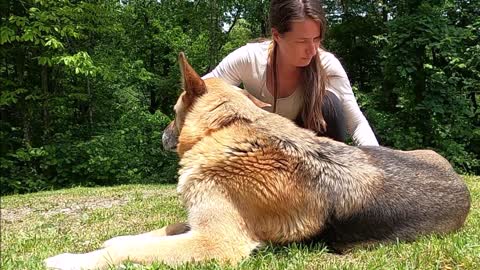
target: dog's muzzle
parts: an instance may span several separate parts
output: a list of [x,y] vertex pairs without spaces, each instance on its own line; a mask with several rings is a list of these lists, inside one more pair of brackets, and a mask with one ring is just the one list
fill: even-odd
[[176,148],[178,143],[178,139],[179,133],[173,120],[165,129],[162,135],[162,143],[165,150],[172,151],[176,151]]

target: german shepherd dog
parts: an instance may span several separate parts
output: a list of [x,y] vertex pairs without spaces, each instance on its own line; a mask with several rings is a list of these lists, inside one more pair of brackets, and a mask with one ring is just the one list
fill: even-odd
[[175,224],[145,234],[117,237],[107,241],[102,249],[84,254],[62,254],[45,260],[48,267],[59,269],[104,269],[128,260],[136,263],[147,264],[157,261],[172,265],[215,259],[222,263],[235,264],[266,243],[282,244],[319,238],[338,252],[360,245],[398,241],[411,241],[421,235],[434,233],[441,234],[455,231],[463,225],[470,208],[470,195],[465,183],[455,172],[447,160],[431,150],[401,151],[380,147],[354,147],[323,137],[318,137],[311,131],[299,127],[289,120],[259,108],[267,105],[221,80],[213,78],[204,80],[193,70],[182,53],[179,57],[184,89],[175,106],[176,119],[164,130],[163,141],[165,149],[176,149],[181,159],[177,190],[188,211],[188,223]]

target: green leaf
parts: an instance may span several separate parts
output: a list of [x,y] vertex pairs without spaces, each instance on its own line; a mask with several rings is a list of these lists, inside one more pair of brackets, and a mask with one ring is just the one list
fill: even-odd
[[15,39],[15,34],[14,30],[6,26],[2,26],[0,29],[0,44],[2,44],[9,43]]

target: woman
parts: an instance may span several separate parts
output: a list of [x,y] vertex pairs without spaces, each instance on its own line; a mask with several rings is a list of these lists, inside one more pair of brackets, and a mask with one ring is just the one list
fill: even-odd
[[352,135],[352,139],[356,145],[378,145],[376,138],[366,119],[360,110],[356,101],[347,76],[338,59],[332,54],[324,50],[321,45],[323,39],[325,35],[326,23],[325,14],[320,0],[271,0],[270,9],[270,22],[273,40],[257,43],[250,43],[229,54],[211,73],[207,74],[202,78],[217,77],[222,78],[231,84],[237,86],[242,83],[244,88],[261,101],[272,104],[267,110],[281,115],[295,121],[301,126],[312,130],[321,135],[330,137],[339,141],[345,141],[347,132]]

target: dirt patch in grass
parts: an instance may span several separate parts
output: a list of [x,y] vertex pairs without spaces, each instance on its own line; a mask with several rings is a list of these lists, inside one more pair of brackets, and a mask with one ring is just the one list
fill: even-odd
[[88,198],[84,200],[76,200],[58,201],[47,210],[43,207],[38,208],[29,206],[9,209],[1,209],[1,217],[4,221],[9,222],[15,222],[23,219],[27,216],[33,213],[40,214],[46,217],[57,214],[61,213],[66,214],[77,214],[85,210],[95,209],[102,208],[110,208],[114,206],[124,205],[128,203],[129,199],[127,198]]
[[58,214],[64,214],[71,215],[78,214],[86,210],[103,209],[107,209],[116,206],[123,206],[134,200],[144,200],[153,197],[163,197],[176,196],[175,190],[159,189],[151,189],[126,192],[110,193],[107,196],[103,191],[96,194],[83,194],[79,196],[78,194],[73,194],[65,196],[47,196],[33,200],[19,207],[8,207],[0,209],[0,215],[2,222],[11,223],[21,221],[33,213],[45,217],[49,217]]

